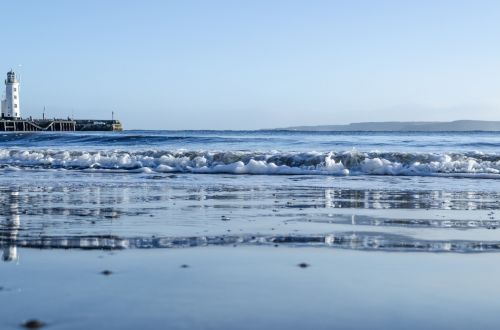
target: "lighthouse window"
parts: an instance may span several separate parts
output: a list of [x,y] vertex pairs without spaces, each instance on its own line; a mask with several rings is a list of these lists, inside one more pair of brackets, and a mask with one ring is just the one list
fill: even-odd
[[17,99],[17,95],[14,95],[14,99]]
[[12,89],[14,90],[15,93],[17,90],[17,88]]
[[17,108],[19,106],[16,104],[14,104],[14,108]]

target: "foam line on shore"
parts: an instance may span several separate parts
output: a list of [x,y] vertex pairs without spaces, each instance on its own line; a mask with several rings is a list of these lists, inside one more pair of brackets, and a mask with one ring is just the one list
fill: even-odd
[[131,152],[127,151],[77,151],[0,149],[0,166],[6,170],[33,169],[53,169],[107,171],[125,171],[145,173],[207,173],[278,175],[301,175],[305,174],[328,175],[372,175],[439,176],[455,176],[485,178],[500,178],[500,154],[486,154],[477,152],[463,153],[421,153],[399,152],[372,152],[348,151],[323,153],[319,152],[229,152],[207,151],[168,151],[156,150]]

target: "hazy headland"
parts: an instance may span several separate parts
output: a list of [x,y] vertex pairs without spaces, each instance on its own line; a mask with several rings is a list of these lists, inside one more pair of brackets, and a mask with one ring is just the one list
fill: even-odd
[[364,122],[352,123],[344,125],[326,125],[304,126],[296,126],[281,128],[277,128],[276,130],[311,131],[409,131],[420,132],[453,131],[457,132],[470,131],[500,131],[500,121],[461,120],[455,120],[457,121],[443,122]]

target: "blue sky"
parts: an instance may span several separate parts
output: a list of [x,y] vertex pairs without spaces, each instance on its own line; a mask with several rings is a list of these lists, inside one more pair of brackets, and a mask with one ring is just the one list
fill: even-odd
[[500,1],[421,0],[417,1],[321,1],[317,0],[163,1],[90,0],[80,1],[17,1],[2,2],[3,43],[0,62],[5,73],[12,67],[21,73],[21,105],[24,116],[39,117],[45,105],[48,117],[73,115],[79,118],[110,118],[112,110],[128,129],[253,129],[296,125],[337,124],[360,121],[481,119],[500,120]]

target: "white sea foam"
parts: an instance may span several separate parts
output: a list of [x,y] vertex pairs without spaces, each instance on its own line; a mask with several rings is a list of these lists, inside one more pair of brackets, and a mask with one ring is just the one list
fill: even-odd
[[354,150],[343,152],[320,153],[315,152],[248,152],[170,151],[149,151],[137,152],[115,151],[67,151],[0,149],[0,165],[6,170],[30,168],[48,169],[126,171],[149,173],[161,172],[210,173],[284,175],[307,174],[334,175],[406,175],[410,176],[443,175],[500,178],[500,154],[468,153],[464,154],[456,153],[407,153],[371,152],[365,153]]

